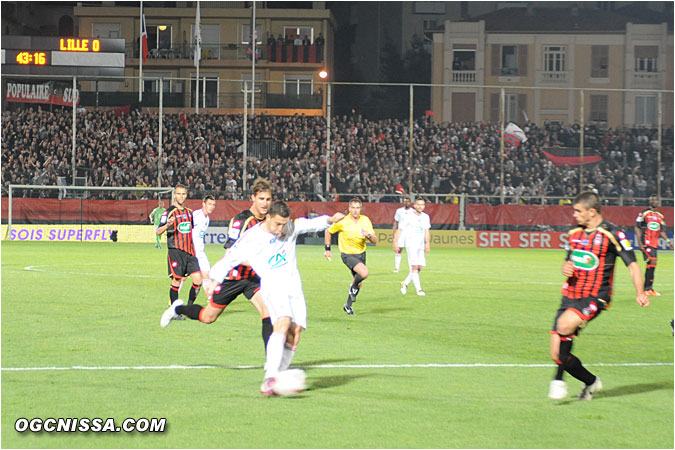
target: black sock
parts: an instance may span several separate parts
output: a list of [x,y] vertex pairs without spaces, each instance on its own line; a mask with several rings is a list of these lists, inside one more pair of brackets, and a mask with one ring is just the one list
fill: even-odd
[[267,317],[262,319],[262,337],[264,344],[266,350],[266,348],[267,344],[270,337],[273,332],[273,325],[271,321],[270,317]]
[[196,320],[200,320],[200,314],[203,308],[200,304],[191,304],[189,305],[180,305],[175,308],[176,313],[180,315],[184,315],[191,319]]
[[563,374],[565,370],[565,366],[564,362],[569,358],[573,342],[572,340],[561,340],[568,337],[562,335],[559,348],[559,353],[556,372],[555,380],[563,380]]
[[171,285],[170,288],[170,303],[172,304],[178,299],[179,289],[179,288],[180,287]]
[[575,356],[571,354],[565,363],[564,363],[566,371],[575,378],[583,382],[587,385],[594,383],[597,377],[591,373],[584,367],[579,359]]
[[647,290],[652,289],[654,277],[655,267],[653,266],[648,266],[645,272],[645,274],[644,289]]
[[193,283],[190,291],[188,301],[188,305],[192,305],[194,302],[199,293],[201,286],[202,285],[197,285]]
[[355,273],[353,282],[350,287],[350,290],[348,298],[347,303],[350,308],[353,301],[355,302],[356,301],[356,297],[358,294],[360,290],[359,284],[365,279],[362,277],[357,273]]

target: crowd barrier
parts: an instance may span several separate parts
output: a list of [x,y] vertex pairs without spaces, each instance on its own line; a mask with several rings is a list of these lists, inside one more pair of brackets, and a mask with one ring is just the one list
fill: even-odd
[[[138,225],[147,223],[149,214],[157,205],[156,200],[114,200],[56,199],[14,198],[12,206],[12,223],[17,224],[61,223],[114,224]],[[527,227],[548,226],[574,226],[571,206],[505,205],[467,204],[465,211],[465,224],[467,229],[477,226],[516,226]],[[428,203],[425,210],[430,216],[434,228],[449,228],[460,223],[459,204],[438,204]],[[337,211],[347,212],[348,202],[288,202],[294,217],[316,214],[332,214]],[[602,211],[604,218],[622,227],[632,227],[638,214],[645,207],[629,206],[603,206]],[[394,203],[364,203],[362,212],[370,218],[373,224],[392,224],[394,213],[401,205]],[[218,201],[216,209],[211,216],[211,222],[215,225],[226,225],[232,217],[251,206],[249,201]],[[672,228],[674,211],[674,207],[663,207],[659,209],[664,214],[667,225]],[[2,222],[6,224],[8,217],[8,200],[5,196],[1,201]],[[195,210],[201,207],[201,200],[187,200],[186,205]]]
[[[2,225],[1,233],[6,240],[15,241],[72,242],[106,242],[145,243],[155,245],[154,227],[149,225],[46,225],[28,224],[13,226],[8,234],[6,225]],[[567,244],[567,232],[533,232],[457,230],[435,230],[431,231],[431,248],[510,248],[533,249],[565,249]],[[222,246],[227,238],[227,227],[210,227],[204,237],[205,244]],[[378,239],[377,247],[392,248],[392,228],[375,228],[375,229]],[[637,249],[634,232],[626,232],[627,237]],[[669,250],[668,243],[661,239],[658,247],[663,250]],[[313,239],[310,243],[323,244],[323,235],[319,232],[318,239]],[[672,240],[673,234],[668,232],[668,237]]]
[[[12,198],[12,223],[51,223],[126,224],[146,224],[151,211],[157,206],[157,200],[114,200],[56,199]],[[327,214],[331,215],[339,211],[345,213],[348,209],[348,202],[289,202],[293,217]],[[365,203],[362,212],[368,216],[374,224],[391,224],[396,210],[402,205],[393,203]],[[231,218],[243,210],[250,207],[250,201],[217,201],[216,210],[210,215],[213,224],[227,224]],[[434,224],[459,224],[459,207],[455,204],[433,204],[429,203],[426,209]],[[2,198],[2,222],[6,223],[8,216],[8,198]],[[188,200],[185,205],[194,210],[201,208],[201,200]],[[168,206],[167,200],[164,206]]]

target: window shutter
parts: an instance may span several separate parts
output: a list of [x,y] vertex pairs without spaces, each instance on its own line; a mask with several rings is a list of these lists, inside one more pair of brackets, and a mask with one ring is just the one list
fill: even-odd
[[518,45],[518,76],[527,76],[528,72],[528,45]]
[[500,102],[498,93],[491,93],[490,96],[490,121],[494,123],[499,122],[499,110]]
[[525,115],[522,115],[524,111],[526,115],[527,113],[527,94],[518,94],[517,100],[517,104],[518,110],[516,116],[516,120],[518,121],[522,120],[524,123],[525,119]]
[[499,76],[501,72],[501,45],[497,44],[491,44],[491,75],[495,76]]

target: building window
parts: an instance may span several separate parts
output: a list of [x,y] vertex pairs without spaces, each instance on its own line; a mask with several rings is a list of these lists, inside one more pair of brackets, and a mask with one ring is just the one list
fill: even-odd
[[518,75],[518,57],[517,46],[513,45],[502,45],[501,71],[501,75]]
[[635,125],[655,125],[657,122],[657,96],[635,96]]
[[98,38],[119,38],[121,34],[121,23],[92,23],[92,36]]
[[609,47],[604,45],[597,46],[592,46],[591,55],[591,78],[608,78],[608,68],[609,64],[608,59]]
[[608,110],[608,95],[590,95],[590,121],[598,123],[606,123],[608,119],[607,120]]
[[[243,24],[242,29],[241,44],[250,44],[250,28],[251,30],[250,24]],[[255,29],[256,31],[256,45],[262,44],[262,25],[256,25]]]
[[516,122],[518,119],[518,94],[505,94],[505,122]]
[[446,6],[445,2],[431,1],[417,1],[413,3],[413,14],[446,14]]
[[170,49],[172,44],[171,39],[172,29],[171,25],[147,25],[148,45],[148,49]]
[[[251,79],[252,81],[251,73],[241,73],[241,90],[242,92],[246,91],[250,92],[251,88]],[[256,73],[255,80],[256,80],[255,85],[255,92],[261,92],[262,88],[262,83],[260,82],[262,79],[262,73]]]
[[[152,78],[169,78],[173,75],[169,72],[150,72],[144,71],[144,88],[144,92],[148,92],[159,93],[159,88],[160,80],[155,79],[151,80],[146,79],[145,77]],[[164,93],[171,93],[171,79],[163,79],[162,81]]]
[[561,46],[544,46],[544,71],[549,72],[564,72],[566,69],[566,48]]
[[199,82],[195,79],[197,73],[191,73],[190,79],[191,87],[191,107],[195,107],[195,91],[199,88],[199,107],[214,108],[218,107],[218,75],[213,73],[200,73]]
[[284,90],[285,95],[311,95],[313,91],[313,79],[312,75],[286,75],[285,77]]
[[453,53],[453,64],[452,66],[453,70],[475,70],[475,50],[464,50],[460,51],[456,50]]
[[306,27],[288,26],[284,26],[284,36],[287,42],[298,45],[301,45],[306,42],[310,44],[314,44],[314,36],[313,27]]
[[634,50],[635,60],[635,72],[657,72],[657,66],[658,46],[635,46]]

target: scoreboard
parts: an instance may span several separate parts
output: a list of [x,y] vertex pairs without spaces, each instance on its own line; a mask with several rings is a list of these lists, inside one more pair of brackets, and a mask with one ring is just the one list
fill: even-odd
[[125,56],[125,39],[117,39],[26,36],[1,36],[1,49],[2,75],[8,74],[100,76],[124,76]]

